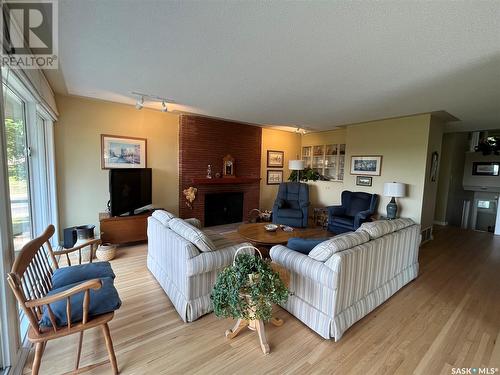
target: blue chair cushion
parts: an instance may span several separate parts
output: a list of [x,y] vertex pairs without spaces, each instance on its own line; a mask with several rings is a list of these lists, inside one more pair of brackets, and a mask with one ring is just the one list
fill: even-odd
[[278,207],[279,209],[283,209],[287,207],[287,202],[283,199],[279,199],[278,202]]
[[281,209],[277,212],[277,216],[279,217],[286,218],[302,218],[303,214],[301,210],[293,209],[287,208],[289,209]]
[[371,196],[367,194],[367,195],[364,194],[362,195],[354,193],[351,196],[349,208],[348,206],[345,213],[348,216],[355,216],[358,212],[366,210],[370,208],[371,198]]
[[301,210],[300,203],[298,200],[288,200],[287,203],[288,203],[286,208],[288,208],[296,210]]
[[[113,284],[113,279],[109,277],[101,278],[102,286],[99,290],[90,290],[89,317],[95,316],[111,312],[116,310],[122,305],[117,291]],[[84,291],[74,295],[70,298],[71,304],[71,323],[79,323],[83,318],[83,305]],[[67,298],[51,303],[50,307],[54,315],[57,326],[63,326],[67,325],[67,317],[66,310]],[[47,307],[45,305],[43,309],[43,314],[40,322],[41,326],[48,327],[52,327]],[[69,289],[81,283],[76,283],[53,289],[47,293],[47,297]]]
[[352,226],[354,222],[354,217],[346,216],[335,216],[332,221],[333,223],[337,223],[338,224]]
[[105,277],[116,278],[109,262],[97,262],[95,263],[91,263],[60,268],[56,269],[52,277],[52,288],[55,289],[71,284],[77,283],[88,280],[98,278],[107,278]]
[[329,238],[310,239],[296,238],[295,237],[289,239],[287,245],[288,248],[295,251],[299,252],[303,254],[308,255],[311,250],[317,245],[329,239]]

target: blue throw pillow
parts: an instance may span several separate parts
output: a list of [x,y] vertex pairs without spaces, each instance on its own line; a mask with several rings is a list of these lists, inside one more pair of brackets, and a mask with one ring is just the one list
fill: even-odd
[[[116,310],[122,305],[117,291],[113,284],[113,279],[108,277],[101,279],[102,283],[102,287],[97,290],[90,289],[89,317],[108,313]],[[83,304],[84,292],[81,292],[70,297],[71,305],[71,323],[80,323],[83,318]],[[67,326],[67,321],[66,308],[67,298],[61,300],[50,304],[57,326]],[[43,308],[43,313],[40,324],[45,327],[52,327],[48,311],[46,304]],[[69,289],[81,283],[76,283],[52,290],[46,296],[50,296]]]
[[109,262],[97,262],[95,263],[91,263],[56,269],[52,277],[52,289],[56,289],[71,284],[77,283],[88,280],[98,278],[107,278],[105,277],[116,278]]
[[299,252],[303,254],[308,255],[311,250],[317,245],[331,238],[328,238],[330,237],[326,238],[311,239],[295,238],[291,238],[288,240],[287,247],[291,249],[292,250]]

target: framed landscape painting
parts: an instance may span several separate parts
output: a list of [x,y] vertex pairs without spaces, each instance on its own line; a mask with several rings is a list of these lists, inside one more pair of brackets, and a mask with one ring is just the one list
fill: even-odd
[[362,186],[371,187],[372,185],[372,178],[374,177],[368,176],[356,176],[356,185],[358,186]]
[[381,170],[382,156],[379,155],[375,156],[351,156],[351,168],[350,173],[353,175],[363,175],[380,176]]
[[147,151],[147,140],[144,138],[140,138],[102,134],[101,135],[101,169],[124,168],[147,168],[147,163],[146,159]]
[[282,168],[284,167],[284,151],[280,151],[268,150],[267,153],[267,167],[271,167]]

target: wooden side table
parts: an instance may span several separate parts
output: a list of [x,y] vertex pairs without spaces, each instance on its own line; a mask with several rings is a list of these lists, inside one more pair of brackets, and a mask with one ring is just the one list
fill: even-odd
[[[250,320],[238,319],[235,325],[232,329],[226,331],[225,334],[226,338],[231,339],[235,337],[246,327],[251,330],[257,332],[261,348],[264,354],[270,354],[270,348],[266,336],[264,322],[261,320]],[[271,263],[271,266],[274,271],[277,272],[284,283],[288,289],[290,279],[289,272],[287,269],[276,263]],[[272,317],[270,323],[278,327],[282,326],[284,323],[283,319]]]

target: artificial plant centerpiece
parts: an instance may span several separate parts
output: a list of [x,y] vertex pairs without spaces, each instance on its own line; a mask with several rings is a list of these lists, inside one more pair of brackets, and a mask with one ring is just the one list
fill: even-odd
[[256,320],[269,321],[272,317],[272,304],[281,304],[286,302],[288,298],[289,292],[277,273],[272,268],[269,261],[264,260],[258,256],[250,254],[240,254],[235,257],[233,265],[228,267],[221,272],[218,276],[211,295],[211,299],[213,303],[216,316],[223,318],[233,318],[248,321]]
[[[211,295],[211,299],[213,303],[216,316],[225,318],[230,317],[238,319],[233,329],[227,330],[225,334],[227,338],[234,338],[242,329],[246,327],[257,332],[262,350],[266,355],[271,351],[267,341],[263,322],[270,320],[273,325],[280,326],[284,323],[281,319],[272,318],[272,303],[281,304],[287,301],[289,292],[277,273],[272,268],[269,261],[265,261],[257,248],[250,246],[243,246],[236,251],[233,265],[223,270],[218,276]],[[258,252],[260,257],[250,254],[237,254],[245,248],[251,248]]]

